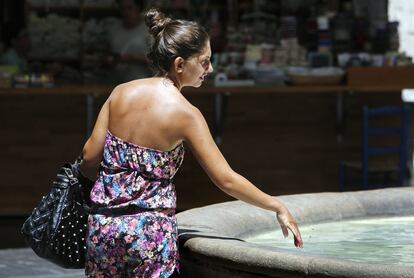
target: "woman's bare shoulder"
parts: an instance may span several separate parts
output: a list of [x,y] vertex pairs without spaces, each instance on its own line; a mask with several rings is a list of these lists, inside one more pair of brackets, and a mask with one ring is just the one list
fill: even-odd
[[112,102],[125,103],[129,103],[131,104],[138,101],[142,101],[146,96],[150,97],[157,93],[157,92],[161,90],[158,80],[154,78],[148,78],[142,79],[135,80],[117,85],[112,91],[108,99]]
[[147,78],[145,79],[140,79],[134,80],[124,83],[118,84],[112,91],[111,95],[116,95],[122,92],[124,93],[127,92],[131,92],[144,91],[150,87],[153,87],[157,85],[156,79],[155,81],[154,78]]
[[174,127],[182,131],[190,126],[192,126],[197,122],[204,119],[200,110],[195,106],[185,99],[183,100],[178,100],[174,105],[170,106],[169,116],[170,122],[174,122]]

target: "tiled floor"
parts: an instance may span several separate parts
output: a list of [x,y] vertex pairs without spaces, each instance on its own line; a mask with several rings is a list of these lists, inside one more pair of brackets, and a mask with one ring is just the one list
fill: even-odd
[[84,277],[83,270],[70,270],[61,268],[38,257],[31,249],[27,248],[23,238],[20,234],[20,228],[26,218],[23,216],[16,216],[12,217],[0,217],[0,277],[5,278],[21,278],[25,277],[44,278],[62,278],[60,277],[75,278]]
[[29,248],[17,248],[13,249],[4,249],[0,250],[0,277],[5,278],[22,278],[26,277],[37,278],[75,278],[84,277],[84,270],[80,269],[74,270],[61,268],[40,258]]

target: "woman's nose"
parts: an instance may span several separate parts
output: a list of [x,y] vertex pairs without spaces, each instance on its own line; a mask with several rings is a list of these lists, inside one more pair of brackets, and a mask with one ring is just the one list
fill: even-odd
[[210,61],[209,64],[208,73],[214,72],[213,71],[213,67]]

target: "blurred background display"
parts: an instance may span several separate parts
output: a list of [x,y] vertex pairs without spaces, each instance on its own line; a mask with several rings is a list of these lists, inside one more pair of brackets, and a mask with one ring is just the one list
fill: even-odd
[[[301,72],[312,79],[315,72],[308,69],[318,67],[326,67],[325,74],[331,72],[334,80],[342,81],[337,76],[341,71],[333,68],[346,69],[351,66],[395,66],[412,64],[414,38],[410,16],[414,10],[413,1],[395,0],[362,0],[358,1],[346,0],[229,0],[225,1],[211,0],[148,0],[142,2],[142,11],[150,7],[158,7],[167,14],[179,18],[195,20],[207,27],[210,33],[215,73],[210,76],[211,81],[215,79],[215,74],[225,75],[227,80],[238,79],[247,79],[259,84],[292,84],[292,72],[298,72],[298,67],[302,67]],[[2,46],[0,50],[4,53],[10,45],[11,32],[19,30],[18,26],[24,26],[27,30],[31,43],[27,58],[31,67],[23,69],[26,72],[49,73],[57,84],[74,83],[91,84],[111,82],[111,73],[105,65],[105,60],[110,50],[109,36],[113,27],[121,24],[122,20],[118,1],[70,0],[51,1],[47,0],[19,1],[2,1],[0,8],[3,15],[1,29]],[[3,71],[3,79],[12,74],[8,71]]]

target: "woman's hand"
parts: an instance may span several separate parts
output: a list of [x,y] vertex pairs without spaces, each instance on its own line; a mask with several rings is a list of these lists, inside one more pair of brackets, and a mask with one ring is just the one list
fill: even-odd
[[277,219],[281,227],[283,234],[285,238],[288,236],[289,229],[292,233],[294,237],[294,245],[301,248],[303,247],[303,243],[299,229],[297,224],[295,220],[288,210],[284,208],[279,212],[277,214]]

